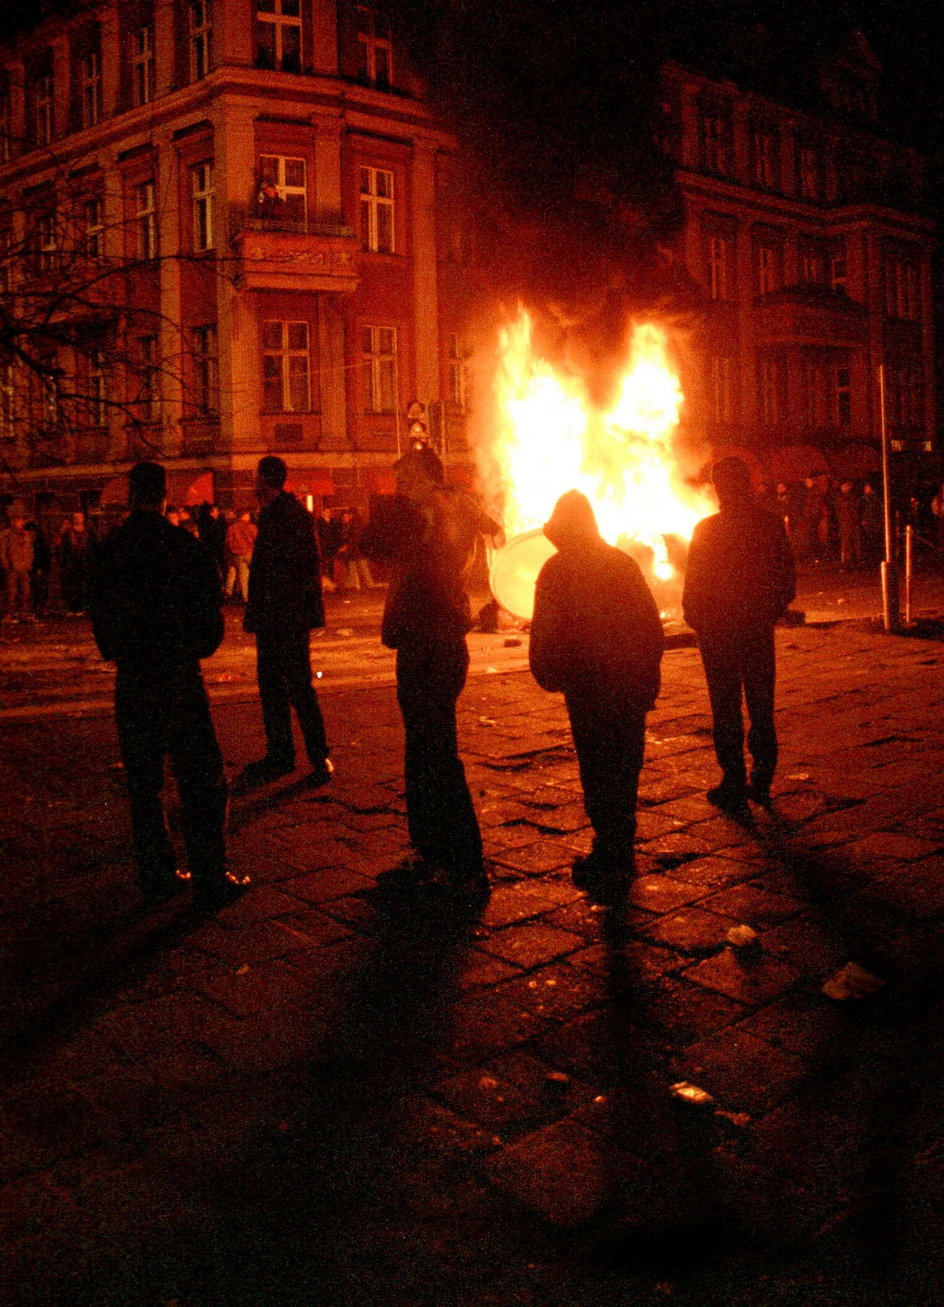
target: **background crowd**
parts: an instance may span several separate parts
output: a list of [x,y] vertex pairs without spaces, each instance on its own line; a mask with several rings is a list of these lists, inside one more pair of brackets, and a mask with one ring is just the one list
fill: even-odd
[[[7,511],[7,524],[0,532],[0,567],[3,573],[3,620],[10,623],[35,621],[51,614],[77,616],[87,612],[89,567],[100,536],[81,511],[66,515],[56,531],[50,522],[30,519],[21,505],[12,504]],[[884,555],[884,521],[880,479],[839,481],[824,474],[789,483],[765,484],[759,492],[763,505],[784,520],[794,557],[799,566],[837,565],[842,572],[877,566]],[[202,540],[214,558],[228,602],[243,604],[247,601],[249,569],[258,531],[254,511],[225,509],[205,502],[197,508],[167,505],[166,518]],[[356,507],[325,507],[316,520],[324,591],[344,596],[381,586],[360,546],[366,524]],[[894,509],[894,529],[899,550],[906,526],[913,527],[916,558],[944,568],[944,484],[906,498]]]

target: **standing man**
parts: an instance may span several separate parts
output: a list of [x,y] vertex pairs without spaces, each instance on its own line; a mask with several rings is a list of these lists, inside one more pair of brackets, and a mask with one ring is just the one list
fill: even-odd
[[321,710],[312,681],[310,658],[310,631],[325,626],[318,548],[313,517],[284,487],[288,469],[283,459],[268,455],[258,463],[256,493],[262,507],[250,566],[248,600],[244,617],[244,629],[256,635],[258,680],[267,745],[265,757],[245,767],[244,780],[263,785],[295,770],[295,749],[290,708],[295,708],[312,771],[309,784],[324,785],[333,774]]
[[[218,649],[223,633],[220,585],[215,566],[206,549],[185,531],[165,520],[166,476],[163,466],[150,461],[137,464],[129,474],[129,516],[107,536],[92,569],[91,604],[93,631],[103,659],[116,661],[115,713],[122,761],[130,799],[133,849],[146,901],[155,906],[179,893],[191,877],[196,901],[207,908],[221,907],[239,895],[250,881],[226,869],[224,827],[228,789],[199,663]],[[190,877],[175,872],[176,861],[161,801],[166,756],[170,757],[182,805],[183,831]]]
[[[721,512],[697,523],[689,551],[682,603],[684,618],[697,634],[711,703],[715,752],[723,774],[720,784],[708,791],[707,798],[722,809],[744,810],[748,797],[767,807],[778,753],[774,716],[775,657],[774,628],[795,595],[795,567],[782,520],[764,511],[756,502],[747,465],[737,457],[725,457],[714,465],[712,477]],[[753,764],[749,788],[745,768],[742,694],[751,720],[747,741]]]
[[480,830],[458,751],[456,704],[465,682],[469,663],[466,635],[472,626],[470,606],[464,585],[474,557],[478,536],[498,533],[498,525],[483,514],[468,495],[445,485],[443,463],[432,449],[424,445],[410,450],[395,465],[397,492],[365,529],[360,545],[367,558],[390,561],[393,571],[382,623],[381,642],[396,650],[397,695],[405,729],[405,781],[409,839],[418,857],[402,869],[402,880],[413,887],[432,882],[476,897],[488,893]]
[[32,617],[31,596],[31,574],[35,559],[34,536],[27,527],[26,515],[19,507],[11,511],[9,526],[0,533],[0,566],[5,571],[7,602],[7,618],[12,621],[28,620]]
[[638,783],[643,763],[646,714],[653,707],[659,691],[664,634],[657,606],[636,561],[601,539],[592,507],[584,495],[573,489],[560,498],[543,532],[559,552],[545,563],[537,579],[529,652],[531,671],[543,689],[564,694],[577,754],[586,810],[594,832],[591,854],[574,861],[573,883],[601,901],[618,900],[633,869]]
[[247,602],[248,594],[249,571],[258,532],[248,509],[243,509],[238,516],[229,526],[226,533],[226,549],[228,560],[225,593],[226,598],[232,598],[235,592],[242,603]]

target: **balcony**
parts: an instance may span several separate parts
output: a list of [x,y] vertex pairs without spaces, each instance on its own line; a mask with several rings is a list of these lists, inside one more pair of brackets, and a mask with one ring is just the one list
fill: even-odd
[[755,305],[756,337],[759,343],[771,345],[849,346],[866,342],[868,333],[867,311],[842,292],[814,286],[795,286],[773,292],[759,299]]
[[237,273],[241,287],[246,290],[326,292],[353,292],[358,284],[357,261],[358,244],[355,233],[347,228],[307,222],[283,222],[275,224],[265,218],[245,217],[238,222],[233,242],[237,255]]

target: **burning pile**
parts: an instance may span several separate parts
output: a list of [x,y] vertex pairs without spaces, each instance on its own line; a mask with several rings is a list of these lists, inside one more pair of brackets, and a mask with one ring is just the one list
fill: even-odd
[[520,618],[530,619],[537,570],[553,550],[539,530],[560,494],[572,488],[582,491],[593,504],[602,535],[637,558],[664,608],[671,605],[671,591],[678,592],[686,545],[697,521],[715,508],[706,495],[683,481],[672,446],[683,398],[679,380],[669,363],[666,332],[649,322],[633,328],[625,364],[610,407],[603,409],[593,403],[583,377],[563,374],[533,352],[531,318],[521,309],[517,320],[501,330],[498,363],[494,377],[495,423],[491,448],[482,452],[493,476],[496,470],[504,503],[503,519],[508,542],[492,562],[492,589],[501,604]]

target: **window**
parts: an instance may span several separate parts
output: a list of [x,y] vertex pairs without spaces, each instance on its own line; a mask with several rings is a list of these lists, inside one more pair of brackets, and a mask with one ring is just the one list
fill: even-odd
[[830,256],[829,265],[829,284],[832,290],[846,291],[847,283],[847,261],[845,251],[843,249],[833,251]]
[[701,115],[701,134],[700,138],[702,167],[707,171],[724,175],[729,175],[731,171],[731,124],[729,115],[724,108],[711,106],[704,108]]
[[467,364],[468,352],[464,342],[459,334],[451,333],[448,338],[449,362],[449,397],[452,404],[461,411],[465,411],[468,397],[468,369]]
[[852,401],[851,372],[848,366],[842,365],[835,368],[835,395],[836,417],[838,425],[843,427],[851,425],[852,417]]
[[362,333],[362,350],[364,370],[364,385],[365,407],[368,413],[394,413],[397,408],[396,395],[397,351],[396,330],[389,327],[365,326]]
[[820,200],[823,196],[822,163],[819,151],[812,145],[801,144],[798,148],[797,166],[799,194],[802,198],[812,200]]
[[33,141],[36,146],[46,146],[52,141],[54,133],[54,86],[52,72],[39,75],[31,84],[32,131]]
[[4,362],[0,368],[0,439],[11,442],[16,436],[16,402],[17,390],[15,382],[15,370],[12,362]]
[[924,397],[923,378],[919,369],[904,367],[891,367],[886,370],[885,382],[887,423],[890,430],[897,433],[920,433],[924,425]]
[[95,260],[101,259],[104,255],[104,208],[102,196],[93,196],[84,200],[82,206],[83,238],[84,252],[87,258]]
[[212,25],[210,0],[191,0],[189,7],[189,53],[191,82],[201,80],[209,73],[211,66],[211,51]]
[[771,229],[756,229],[754,237],[754,275],[755,293],[759,296],[765,296],[779,289],[783,283],[783,242],[780,234]]
[[57,214],[50,210],[41,213],[38,217],[36,230],[37,260],[40,270],[50,271],[56,268],[59,258],[59,239]]
[[760,357],[758,368],[758,406],[760,419],[763,425],[768,428],[776,427],[782,424],[785,418],[786,402],[786,372],[784,359],[778,355]]
[[0,94],[0,163],[8,162],[12,157],[12,109],[10,93],[6,90]]
[[212,161],[205,161],[194,166],[191,170],[192,204],[193,210],[193,242],[195,251],[205,251],[214,248],[213,213],[214,181]]
[[304,230],[307,208],[307,172],[305,159],[270,155],[262,155],[259,159],[259,178],[260,186],[257,204],[260,219],[275,228],[286,227],[291,230],[297,223]]
[[358,77],[380,89],[389,89],[392,83],[392,45],[389,22],[386,16],[367,6],[357,6]]
[[193,334],[194,382],[195,386],[194,403],[198,413],[205,417],[214,417],[218,415],[219,399],[218,353],[217,329],[216,324],[194,327]]
[[800,242],[799,249],[799,279],[802,284],[812,286],[825,286],[827,282],[827,273],[829,265],[829,251],[825,243],[817,240],[807,239]]
[[750,136],[750,155],[751,179],[754,186],[766,190],[776,189],[778,185],[779,157],[778,141],[775,129],[765,125],[753,127]]
[[393,172],[366,166],[360,168],[360,204],[362,245],[364,249],[375,252],[394,253],[394,181]]
[[302,26],[300,0],[256,0],[256,57],[257,67],[295,73],[301,73]]
[[105,427],[107,423],[107,405],[108,387],[105,355],[101,349],[94,349],[88,357],[88,396],[87,401],[89,424],[95,427]]
[[886,309],[887,317],[891,319],[917,321],[920,317],[920,301],[917,263],[909,258],[892,256],[887,258],[885,263]]
[[137,398],[140,422],[155,423],[160,421],[161,414],[160,403],[160,374],[158,362],[158,338],[156,334],[148,334],[139,338],[138,345],[139,364],[138,368],[139,382]]
[[152,179],[137,185],[134,190],[135,202],[135,215],[137,238],[137,257],[144,261],[154,259],[157,255],[157,233],[155,199],[155,185]]
[[734,417],[733,386],[734,368],[731,356],[717,354],[708,356],[707,365],[707,394],[709,414],[714,421],[720,423],[729,421]]
[[263,409],[267,412],[305,412],[310,408],[309,324],[305,321],[263,321],[262,328]]
[[101,56],[98,48],[87,52],[81,59],[80,70],[81,122],[84,129],[99,123],[102,116],[102,77]]
[[704,245],[706,276],[710,297],[714,300],[722,301],[732,299],[734,295],[734,236],[727,230],[709,230],[704,234]]
[[149,103],[153,100],[155,92],[155,68],[153,27],[148,23],[135,29],[131,37],[132,92],[133,104],[137,106]]
[[60,414],[60,399],[58,373],[55,357],[47,360],[42,365],[43,369],[40,375],[39,383],[42,422],[45,427],[55,426],[59,422]]

